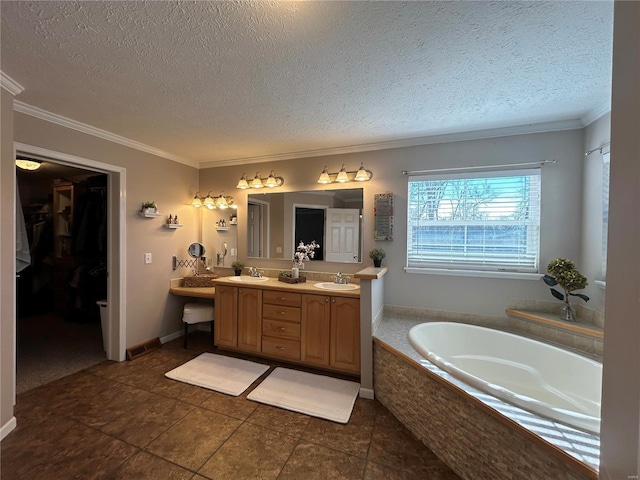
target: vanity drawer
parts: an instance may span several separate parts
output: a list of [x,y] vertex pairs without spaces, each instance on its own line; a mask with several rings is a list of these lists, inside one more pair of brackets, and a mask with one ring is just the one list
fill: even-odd
[[276,305],[267,304],[263,304],[263,319],[280,320],[290,321],[295,322],[300,322],[301,313],[301,309],[296,307],[291,307]]
[[266,304],[282,305],[284,306],[301,307],[301,294],[299,293],[281,291],[267,290],[263,290],[263,303]]
[[262,353],[287,359],[300,360],[300,341],[296,340],[291,340],[266,336],[262,336]]
[[284,322],[275,320],[264,319],[262,323],[262,331],[263,335],[268,335],[281,338],[284,337],[299,339],[301,328],[299,323]]

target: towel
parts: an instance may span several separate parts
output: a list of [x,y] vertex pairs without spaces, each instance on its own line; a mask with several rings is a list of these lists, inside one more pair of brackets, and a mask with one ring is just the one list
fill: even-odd
[[16,199],[15,203],[16,207],[16,273],[19,273],[31,264],[31,258],[30,249],[23,212],[19,194],[18,185],[16,185]]

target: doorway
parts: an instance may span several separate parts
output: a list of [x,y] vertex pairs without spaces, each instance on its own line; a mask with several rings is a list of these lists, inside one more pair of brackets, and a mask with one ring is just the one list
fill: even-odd
[[[107,174],[63,165],[49,161],[35,161],[39,168],[32,170],[16,167],[17,208],[16,213],[16,238],[20,240],[16,270],[16,390],[18,394],[100,362],[106,358],[103,339],[99,302],[107,302]],[[34,161],[31,157],[19,156],[23,160]]]
[[[106,323],[106,359],[120,361],[125,360],[126,339],[125,335],[126,329],[125,313],[126,295],[126,168],[93,160],[16,142],[14,146],[17,157],[22,155],[42,161],[50,161],[61,165],[88,170],[106,175],[107,179],[106,195],[107,199],[107,255],[106,268],[108,273],[107,280],[107,294]],[[15,345],[15,332],[13,341]]]

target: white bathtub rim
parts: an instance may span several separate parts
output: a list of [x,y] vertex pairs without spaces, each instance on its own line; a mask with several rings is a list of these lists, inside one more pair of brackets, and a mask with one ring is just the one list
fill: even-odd
[[[519,337],[512,333],[471,324],[452,322],[424,322],[411,328],[408,335],[409,341],[412,346],[418,353],[432,364],[453,376],[477,389],[531,412],[572,427],[584,430],[598,436],[600,432],[600,418],[553,406],[534,398],[513,392],[508,389],[482,379],[461,369],[438,355],[425,349],[417,340],[412,332],[425,324],[454,324],[489,330],[495,330],[506,335]],[[526,337],[519,336],[537,343],[542,343],[546,347],[564,350]],[[583,357],[587,361],[598,363],[590,359]],[[565,350],[568,353],[576,355],[575,353]]]

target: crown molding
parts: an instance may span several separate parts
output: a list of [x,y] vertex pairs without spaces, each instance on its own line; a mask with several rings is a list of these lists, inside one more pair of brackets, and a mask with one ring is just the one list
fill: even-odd
[[593,109],[582,117],[580,119],[583,127],[587,126],[599,119],[603,116],[611,112],[611,106],[610,102],[605,102],[597,107]]
[[252,163],[262,163],[323,156],[350,154],[373,151],[434,144],[493,138],[508,136],[578,129],[583,128],[582,122],[578,119],[564,120],[515,126],[463,132],[447,133],[436,135],[399,139],[359,145],[303,151],[288,153],[230,159],[200,163],[200,168],[212,168]]
[[112,133],[42,109],[32,106],[20,101],[14,101],[14,111],[35,117],[48,122],[52,123],[103,139],[164,158],[192,167],[199,168],[198,162],[184,158],[133,140]]
[[14,96],[19,94],[24,91],[24,87],[16,81],[0,70],[0,86],[6,90]]

